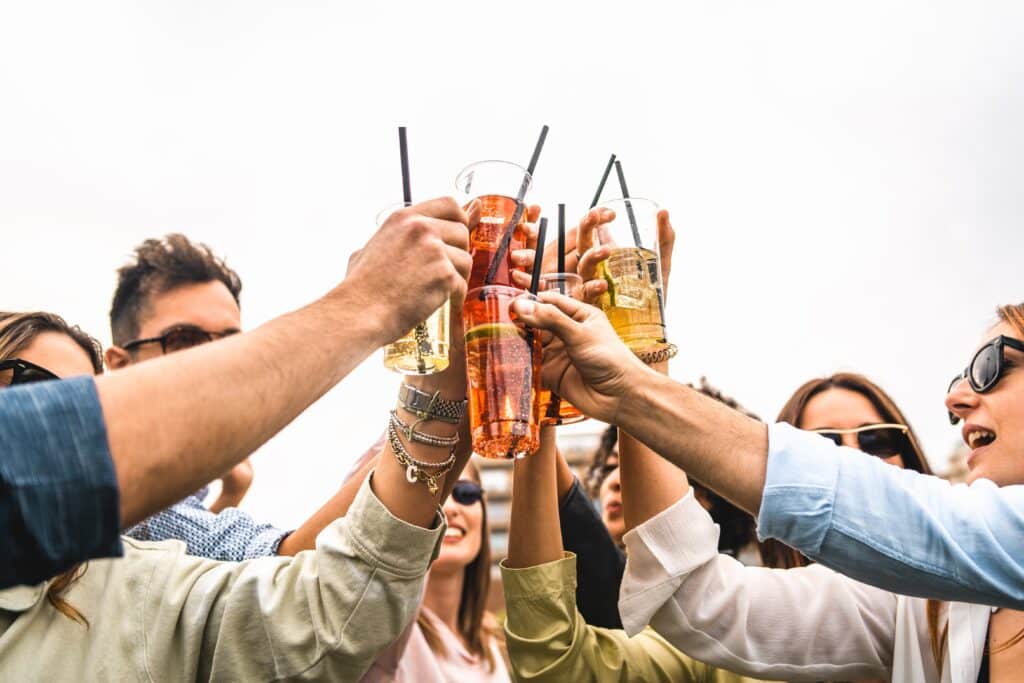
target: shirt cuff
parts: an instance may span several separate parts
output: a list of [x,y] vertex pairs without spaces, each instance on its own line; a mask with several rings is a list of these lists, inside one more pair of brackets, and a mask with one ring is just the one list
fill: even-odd
[[437,557],[446,528],[446,520],[439,506],[432,529],[425,529],[402,520],[393,515],[371,490],[372,471],[360,488],[345,518],[349,534],[353,542],[360,547],[372,564],[379,566],[397,575],[407,577],[424,575],[432,562]]
[[619,610],[624,629],[630,636],[639,633],[676,590],[685,575],[716,557],[718,550],[719,528],[696,499],[691,489],[680,501],[626,534],[624,538],[627,560],[625,573],[620,591]]
[[769,424],[769,449],[766,481],[759,513],[757,530],[759,539],[775,538],[807,554],[817,554],[830,528],[840,470],[842,454],[837,446],[824,437],[797,429],[786,423]]
[[574,594],[576,587],[576,556],[570,552],[565,552],[562,559],[526,568],[510,568],[502,561],[500,565],[503,586],[506,602],[555,595],[568,592]]
[[0,570],[0,584],[33,583],[50,578],[78,562],[121,555],[119,490],[101,408],[93,377],[79,377],[61,381],[46,382],[4,390],[3,433],[0,437],[0,485],[7,490],[1,516],[6,520],[5,535],[22,539],[4,558],[8,571]]

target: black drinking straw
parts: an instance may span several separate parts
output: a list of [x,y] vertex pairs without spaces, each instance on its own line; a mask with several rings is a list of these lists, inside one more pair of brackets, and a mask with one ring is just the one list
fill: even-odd
[[560,276],[565,272],[565,204],[561,202],[558,206],[558,241],[557,245],[558,249],[557,258],[557,271],[560,275],[559,280],[559,292],[565,294],[565,283],[564,278]]
[[[408,156],[407,131],[405,126],[398,127],[399,137],[401,168],[403,191],[403,202],[404,206],[412,205],[411,185]],[[414,329],[417,369],[420,374],[426,374],[426,363],[423,355],[430,352],[429,333],[425,323],[418,323]]]
[[398,127],[399,137],[403,191],[403,201],[406,206],[411,205],[412,201],[408,154],[407,135],[407,129],[403,126]]
[[548,222],[546,217],[540,219],[536,248],[536,254],[530,287],[530,293],[536,295],[538,291],[542,267],[544,248],[546,237],[547,224]]
[[594,208],[600,200],[605,185],[616,159],[616,155],[612,154],[610,157],[599,184],[589,208]]
[[622,169],[621,162],[615,161],[614,165],[616,170],[627,213],[636,248],[643,248],[641,239],[632,205],[629,199],[630,197]]
[[516,207],[511,220],[506,227],[505,232],[493,257],[484,281],[484,285],[491,285],[509,247],[515,229],[521,219],[525,209],[524,198],[537,163],[549,129],[548,125],[544,124],[527,168],[527,175],[523,179],[515,200]]

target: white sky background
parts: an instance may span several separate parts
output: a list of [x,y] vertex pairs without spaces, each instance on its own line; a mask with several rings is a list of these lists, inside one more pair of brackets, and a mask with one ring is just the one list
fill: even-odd
[[[6,3],[0,6],[0,231],[7,254],[0,272],[0,309],[52,309],[109,342],[107,319],[115,269],[141,239],[180,230],[215,247],[244,278],[243,317],[249,328],[322,294],[343,277],[348,255],[368,238],[378,209],[400,198],[396,125],[409,125],[414,193],[420,199],[452,192],[454,175],[470,161],[501,157],[525,164],[541,124],[552,125],[531,196],[553,217],[558,200],[576,217],[585,209],[610,151],[621,155],[634,195],[652,197],[671,210],[679,237],[668,312],[671,337],[682,347],[672,375],[688,381],[702,374],[768,419],[804,379],[841,369],[863,371],[888,389],[907,413],[939,467],[957,438],[941,404],[949,377],[964,366],[997,304],[1024,300],[1021,164],[1024,158],[1023,5],[986,3],[607,3],[348,3],[174,2]],[[376,356],[257,454],[257,479],[243,507],[285,526],[300,522],[335,490],[349,461],[379,434],[398,383]]]

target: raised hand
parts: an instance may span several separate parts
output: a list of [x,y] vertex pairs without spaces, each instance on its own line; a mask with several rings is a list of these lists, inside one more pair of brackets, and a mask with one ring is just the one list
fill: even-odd
[[406,333],[416,324],[423,321],[449,297],[457,309],[464,298],[472,262],[468,252],[469,242],[468,226],[476,222],[480,204],[473,201],[465,212],[453,198],[439,198],[399,210],[389,217],[364,247],[351,257],[345,282],[369,315],[379,322],[387,339],[393,341]]
[[513,309],[525,325],[541,330],[544,345],[543,384],[549,389],[568,400],[589,417],[614,423],[623,398],[652,372],[621,341],[603,313],[598,309],[552,291],[540,293],[537,303],[524,297],[513,303]]

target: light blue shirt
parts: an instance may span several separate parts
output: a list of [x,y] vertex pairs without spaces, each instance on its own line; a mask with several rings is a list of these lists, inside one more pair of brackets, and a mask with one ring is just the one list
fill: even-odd
[[921,597],[1024,609],[1024,486],[998,487],[989,480],[979,480],[970,485],[953,485],[936,477],[899,469],[852,449],[837,447],[829,440],[782,423],[769,426],[769,455],[765,488],[758,521],[759,538],[776,538],[822,564],[858,580],[898,593]]

